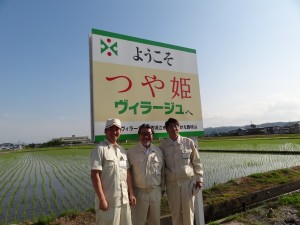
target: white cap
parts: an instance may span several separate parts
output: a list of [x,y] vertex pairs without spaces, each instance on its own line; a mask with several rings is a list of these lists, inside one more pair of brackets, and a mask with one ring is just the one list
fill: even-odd
[[110,118],[112,119],[108,119],[106,122],[106,124],[105,128],[110,128],[108,127],[116,126],[120,128],[121,128],[121,121],[118,119]]

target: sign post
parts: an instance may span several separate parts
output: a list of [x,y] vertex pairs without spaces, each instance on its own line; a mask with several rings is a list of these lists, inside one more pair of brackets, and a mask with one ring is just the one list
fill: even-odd
[[[195,197],[195,207],[194,211],[195,221],[195,225],[203,225],[205,224],[204,213],[203,200],[202,191],[201,189]],[[198,141],[198,137],[189,137],[194,141],[196,149],[199,149]]]

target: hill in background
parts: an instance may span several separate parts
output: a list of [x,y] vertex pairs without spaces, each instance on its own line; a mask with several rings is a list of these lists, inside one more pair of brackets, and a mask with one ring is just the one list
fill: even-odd
[[[226,133],[230,131],[236,130],[240,128],[249,129],[250,127],[250,125],[246,125],[242,126],[230,126],[212,127],[204,128],[204,134],[207,136],[209,136],[213,134],[214,133]],[[257,127],[263,127],[261,128],[268,127],[273,127],[277,126],[282,127],[294,124],[295,123],[299,122],[300,121],[295,121],[293,122],[276,122],[270,123],[256,124]]]

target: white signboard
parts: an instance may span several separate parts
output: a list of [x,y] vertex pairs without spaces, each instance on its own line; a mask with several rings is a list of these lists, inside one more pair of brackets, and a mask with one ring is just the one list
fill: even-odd
[[96,142],[104,140],[105,136],[104,131],[105,123],[108,118],[119,118],[122,123],[122,133],[120,140],[136,139],[139,126],[144,123],[149,123],[155,129],[155,138],[166,137],[164,126],[165,121],[169,118],[175,118],[180,121],[180,133],[185,136],[203,136],[203,130],[201,104],[196,54],[196,50],[192,49],[158,42],[114,33],[100,30],[92,29],[90,37],[91,88],[91,102],[92,136]]

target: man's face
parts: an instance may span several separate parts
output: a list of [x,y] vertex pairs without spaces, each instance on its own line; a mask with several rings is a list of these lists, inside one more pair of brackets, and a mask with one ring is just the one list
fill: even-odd
[[150,146],[153,139],[153,135],[151,129],[149,128],[142,128],[139,135],[139,138],[141,142],[144,147],[148,147]]
[[179,134],[179,126],[177,124],[173,123],[171,123],[171,125],[170,123],[166,129],[167,133],[168,133],[170,138],[174,140],[177,139],[177,138]]
[[106,129],[105,128],[106,139],[110,142],[114,144],[115,144],[120,136],[121,132],[121,129],[119,127],[115,126],[112,126],[110,127]]

